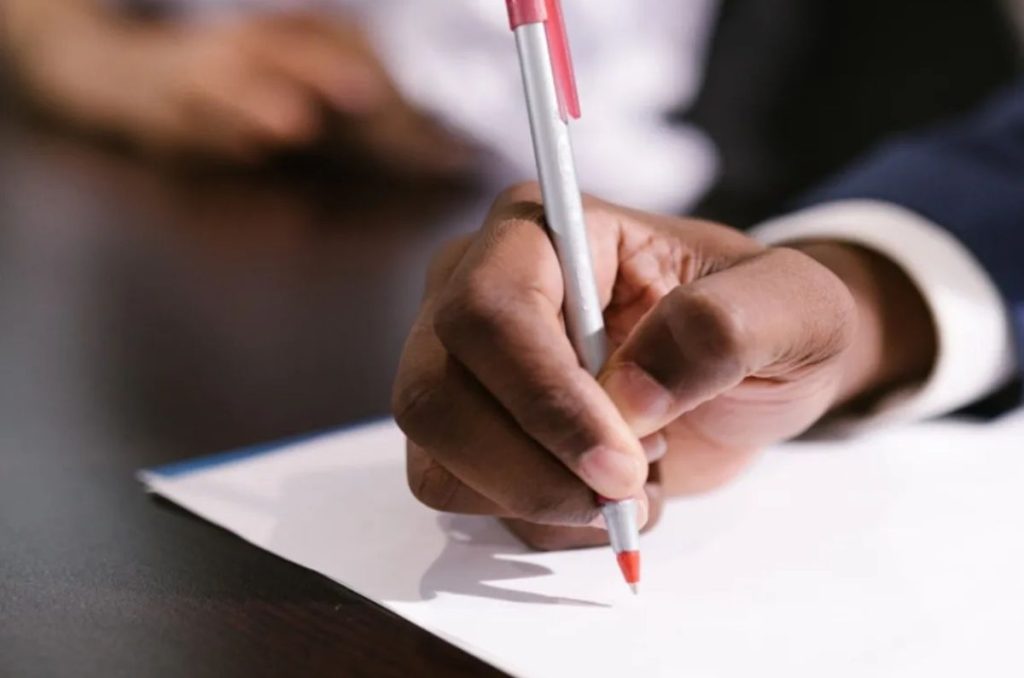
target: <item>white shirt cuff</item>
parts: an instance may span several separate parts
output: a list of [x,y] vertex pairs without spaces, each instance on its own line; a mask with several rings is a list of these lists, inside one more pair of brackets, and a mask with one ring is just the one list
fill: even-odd
[[897,423],[931,418],[947,414],[982,399],[1010,381],[1016,371],[1012,323],[1003,299],[984,268],[967,248],[948,232],[917,214],[894,204],[868,200],[852,200],[821,205],[765,223],[754,230],[753,235],[766,244],[777,245],[804,240],[839,240],[874,250],[898,264],[917,286],[931,312],[938,335],[938,352],[935,366],[923,385],[888,397],[870,418],[872,423]]

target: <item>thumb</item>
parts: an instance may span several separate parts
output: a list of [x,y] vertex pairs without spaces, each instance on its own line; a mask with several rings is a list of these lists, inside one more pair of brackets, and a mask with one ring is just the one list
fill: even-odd
[[802,253],[787,249],[769,249],[728,269],[674,289],[651,310],[612,357],[600,379],[603,386],[635,433],[642,438],[660,430],[677,418],[739,385],[750,376],[765,380],[767,385],[798,378],[800,368],[821,365],[840,356],[852,339],[854,308],[852,299],[844,284],[830,271]]

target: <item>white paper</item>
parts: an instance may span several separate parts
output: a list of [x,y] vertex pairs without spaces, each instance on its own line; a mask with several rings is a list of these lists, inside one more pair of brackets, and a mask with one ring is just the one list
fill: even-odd
[[992,424],[937,423],[878,433],[855,441],[794,444],[769,453],[742,479],[716,494],[671,503],[660,526],[645,538],[642,595],[634,599],[619,579],[614,560],[606,549],[544,554],[526,552],[495,520],[438,515],[415,502],[405,485],[403,437],[390,422],[323,437],[189,473],[169,476],[156,471],[143,474],[150,489],[265,549],[325,575],[504,670],[519,676],[670,676],[703,677],[1024,676],[1024,413]]

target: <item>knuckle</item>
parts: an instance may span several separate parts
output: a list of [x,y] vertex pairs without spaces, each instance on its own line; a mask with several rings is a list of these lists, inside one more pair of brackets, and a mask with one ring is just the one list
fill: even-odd
[[556,534],[549,530],[544,529],[540,529],[536,526],[520,529],[515,532],[520,540],[529,548],[534,551],[541,552],[551,552],[564,550],[569,547],[564,537]]
[[553,384],[535,383],[523,392],[522,402],[515,403],[512,409],[516,412],[519,426],[557,455],[571,462],[598,443],[597,437],[588,425],[590,411],[584,398],[565,384]]
[[541,189],[539,184],[535,181],[525,181],[516,183],[503,190],[496,200],[495,205],[499,207],[521,203],[539,203],[541,200]]
[[397,384],[392,399],[392,409],[395,420],[401,430],[412,440],[425,447],[439,444],[443,432],[447,429],[453,414],[450,399],[445,397],[442,382],[428,377]]
[[844,289],[835,306],[838,318],[838,322],[833,336],[834,346],[837,353],[844,351],[852,346],[856,339],[858,319],[858,312],[855,301],[851,293]]
[[[856,340],[856,335],[858,320],[858,311],[852,295],[842,283],[835,279],[838,288],[829,293],[824,303],[825,309],[821,316],[820,324],[823,328],[819,336],[821,352],[826,356],[833,356],[841,354],[852,346]],[[828,276],[835,277],[831,272],[827,272]]]
[[478,341],[498,334],[503,323],[503,305],[499,296],[483,274],[475,273],[467,276],[462,282],[446,292],[439,301],[434,320],[435,333],[446,347],[456,347],[465,340]]
[[555,491],[545,491],[538,489],[532,492],[525,492],[517,493],[510,501],[509,509],[515,516],[535,524],[560,525],[586,524],[594,515],[596,508],[590,511],[581,509],[570,493]]
[[491,210],[489,231],[492,239],[497,239],[507,232],[509,222],[518,222],[525,221],[537,224],[543,224],[545,216],[540,186],[535,182],[523,182],[515,185],[503,191],[496,200]]
[[518,537],[532,550],[543,552],[561,551],[576,545],[576,539],[569,528],[559,528],[543,525],[525,524],[515,531]]
[[458,479],[437,463],[429,460],[425,466],[421,468],[414,467],[411,463],[408,467],[407,480],[410,491],[418,501],[428,507],[438,511],[447,511],[458,486]]
[[671,294],[668,305],[668,322],[674,341],[688,361],[726,367],[742,367],[744,356],[747,351],[747,331],[740,311],[699,290],[680,287]]
[[777,268],[797,272],[797,279],[803,294],[803,304],[807,316],[814,319],[817,352],[832,355],[840,353],[854,343],[858,318],[857,306],[849,287],[829,268],[802,251],[785,247],[772,250],[771,255]]
[[564,500],[549,493],[535,490],[531,492],[520,492],[513,495],[508,501],[510,512],[519,518],[534,523],[548,523],[558,514]]
[[813,258],[802,252],[791,247],[773,247],[764,254],[771,258],[775,267],[780,270],[803,272],[809,271],[813,269],[822,268]]

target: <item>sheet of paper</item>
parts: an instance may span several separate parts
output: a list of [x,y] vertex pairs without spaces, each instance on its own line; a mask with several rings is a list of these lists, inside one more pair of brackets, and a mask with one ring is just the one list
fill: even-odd
[[495,520],[438,515],[414,502],[405,485],[402,434],[389,422],[285,445],[144,472],[147,487],[258,546],[325,575],[508,672],[521,676],[667,676],[708,677],[1019,676],[1024,674],[1024,422],[1023,413],[993,424],[938,423],[879,433],[855,441],[795,444],[769,453],[742,479],[716,494],[671,503],[660,527],[645,538],[643,595],[633,598],[619,580],[612,556],[605,549],[542,554],[526,552]]

